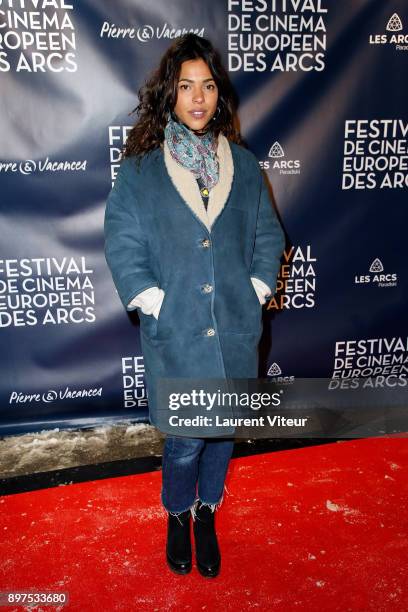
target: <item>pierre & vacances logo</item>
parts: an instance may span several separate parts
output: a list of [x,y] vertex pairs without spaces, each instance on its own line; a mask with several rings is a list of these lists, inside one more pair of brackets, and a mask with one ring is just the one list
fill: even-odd
[[48,157],[44,160],[37,160],[27,159],[16,162],[14,161],[0,162],[0,173],[16,173],[18,172],[24,175],[30,175],[36,172],[51,172],[82,171],[86,171],[87,160],[76,160],[70,161],[66,160],[62,161],[58,160],[52,161]]
[[202,37],[206,36],[204,27],[196,28],[174,27],[165,22],[162,26],[153,26],[150,24],[144,24],[138,27],[130,26],[122,27],[110,22],[106,21],[102,25],[100,31],[100,38],[119,39],[134,39],[138,42],[145,43],[152,40],[169,39],[175,39],[187,33],[192,32]]
[[28,404],[34,402],[52,403],[59,400],[76,399],[80,399],[86,397],[91,397],[102,396],[102,387],[97,388],[79,389],[73,389],[67,386],[63,389],[50,389],[40,392],[36,391],[35,393],[16,391],[11,391],[9,399],[9,404]]

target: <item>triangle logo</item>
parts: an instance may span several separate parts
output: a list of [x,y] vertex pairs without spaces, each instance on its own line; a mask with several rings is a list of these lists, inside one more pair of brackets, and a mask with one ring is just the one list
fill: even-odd
[[384,268],[382,263],[377,257],[372,263],[369,269],[369,271],[374,273],[381,272],[385,269]]
[[276,362],[274,362],[270,367],[268,370],[267,375],[270,376],[277,376],[281,374],[282,372],[280,368]]
[[394,31],[392,32],[401,31],[403,28],[402,23],[400,17],[395,12],[390,18],[387,24],[386,29],[388,31]]
[[284,152],[280,144],[276,141],[271,147],[267,156],[275,158],[284,157]]

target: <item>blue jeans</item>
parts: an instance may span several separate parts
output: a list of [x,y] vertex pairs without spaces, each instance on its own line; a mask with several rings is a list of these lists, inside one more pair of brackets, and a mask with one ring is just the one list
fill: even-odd
[[212,506],[221,503],[224,490],[224,483],[233,449],[234,439],[212,439],[189,438],[178,436],[167,436],[165,440],[162,463],[162,481],[161,500],[166,510],[173,513],[180,513],[192,508],[197,500]]

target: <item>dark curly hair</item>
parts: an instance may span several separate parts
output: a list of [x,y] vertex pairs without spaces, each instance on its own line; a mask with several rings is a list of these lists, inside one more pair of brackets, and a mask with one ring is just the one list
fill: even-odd
[[193,33],[188,33],[176,39],[163,56],[158,67],[140,89],[138,93],[139,103],[129,115],[136,112],[139,118],[129,134],[126,142],[121,151],[121,160],[132,155],[142,156],[149,151],[159,147],[164,140],[164,129],[167,123],[168,113],[173,111],[177,101],[177,87],[182,63],[187,60],[202,58],[207,63],[218,88],[218,104],[219,110],[212,120],[211,129],[217,137],[221,131],[229,140],[244,145],[237,123],[236,111],[238,106],[238,99],[229,78],[228,74],[224,68],[219,54],[210,41]]

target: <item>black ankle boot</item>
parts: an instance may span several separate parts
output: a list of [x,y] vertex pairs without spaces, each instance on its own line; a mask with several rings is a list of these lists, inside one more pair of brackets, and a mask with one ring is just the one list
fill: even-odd
[[177,515],[168,514],[168,524],[167,537],[166,554],[167,562],[171,570],[179,574],[186,574],[191,571],[192,563],[191,541],[190,534],[190,509]]
[[210,506],[202,505],[198,502],[195,519],[193,523],[193,527],[196,549],[196,559],[199,572],[206,577],[213,577],[217,576],[220,570],[221,557],[216,534],[214,520],[216,511],[212,512]]

